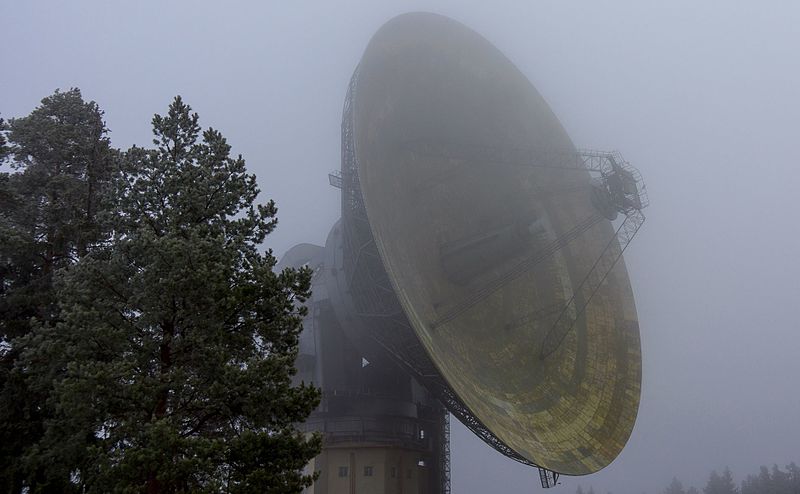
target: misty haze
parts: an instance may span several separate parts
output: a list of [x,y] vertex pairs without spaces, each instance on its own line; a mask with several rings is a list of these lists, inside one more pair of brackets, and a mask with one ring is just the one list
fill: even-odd
[[[368,413],[403,414],[386,400],[402,397],[420,421],[382,423],[375,427],[412,428],[415,442],[433,445],[432,456],[397,455],[399,471],[327,455],[323,468],[352,491],[368,476],[403,477],[411,462],[415,472],[439,472],[424,459],[436,458],[445,395],[477,421],[466,426],[450,413],[450,481],[453,494],[526,493],[542,489],[535,458],[546,458],[561,475],[550,493],[683,494],[691,487],[714,494],[709,475],[729,471],[740,494],[762,492],[754,477],[786,475],[786,485],[800,483],[800,332],[795,311],[800,298],[800,235],[796,231],[800,97],[800,6],[788,1],[754,2],[470,2],[413,0],[279,3],[147,2],[7,2],[0,9],[3,34],[0,110],[12,150],[0,165],[0,174],[22,173],[12,166],[16,120],[30,115],[48,96],[78,88],[85,102],[96,101],[109,132],[108,160],[124,155],[123,176],[144,180],[136,165],[159,176],[159,142],[184,111],[199,113],[196,164],[220,149],[222,134],[231,148],[225,170],[240,179],[223,214],[225,236],[248,214],[248,193],[260,188],[255,204],[275,200],[278,222],[273,232],[269,210],[242,235],[242,257],[297,268],[296,277],[274,281],[287,294],[283,324],[294,329],[295,300],[304,300],[303,272],[313,287],[293,381],[322,384],[322,402],[334,411],[337,402],[327,394],[378,391]],[[534,412],[553,405],[547,397],[524,395],[536,373],[559,376],[551,355],[574,361],[587,325],[603,335],[625,332],[590,363],[598,383],[625,387],[603,409],[602,447],[579,444],[569,427],[550,444],[535,432]],[[402,315],[396,327],[415,328],[427,353],[401,353],[399,361],[383,359],[410,340],[350,343],[377,319],[362,317],[367,303]],[[390,19],[411,12],[428,12],[420,26],[379,31]],[[11,292],[12,256],[3,251],[0,298]],[[537,331],[512,333],[508,328],[536,308]],[[445,47],[428,61],[403,43]],[[372,244],[365,261],[346,249],[356,240]],[[320,430],[329,421],[314,412],[300,431]],[[404,366],[414,363],[440,376],[428,383]],[[592,313],[601,298],[617,327]],[[537,160],[558,165],[559,172],[520,166]],[[525,264],[526,252],[549,250],[543,261]],[[529,358],[503,338],[535,346]],[[456,182],[476,198],[459,198],[447,184]],[[15,249],[17,239],[4,231],[0,248]],[[506,327],[482,344],[483,327]],[[469,160],[506,163],[487,171]],[[83,291],[77,272],[62,283]],[[1,334],[0,352],[11,348],[11,333]],[[557,198],[525,202],[522,192]],[[239,154],[258,184],[246,182]],[[573,163],[580,163],[580,176],[562,175]],[[358,64],[362,81],[357,89],[350,85]],[[112,426],[107,420],[94,434],[101,438]],[[33,433],[8,427],[4,437]],[[313,409],[313,392],[297,398]],[[211,164],[208,179],[223,182]],[[33,323],[45,338],[47,321]],[[6,464],[19,453],[2,450]],[[0,205],[13,204],[2,188]],[[603,374],[606,365],[627,375]],[[636,223],[626,238],[622,223]],[[490,429],[486,443],[475,435]],[[561,323],[564,334],[547,333]],[[609,240],[617,242],[602,261]],[[78,486],[80,474],[65,473]],[[614,264],[621,247],[625,262]]]

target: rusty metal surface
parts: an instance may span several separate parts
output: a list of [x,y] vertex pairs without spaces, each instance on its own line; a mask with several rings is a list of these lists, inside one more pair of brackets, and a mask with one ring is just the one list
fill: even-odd
[[[360,63],[353,105],[353,137],[361,192],[378,251],[404,312],[441,375],[461,401],[496,437],[529,461],[553,471],[575,475],[592,473],[609,464],[625,446],[635,421],[640,394],[641,362],[638,324],[629,279],[622,259],[615,265],[559,347],[542,359],[539,352],[548,330],[615,232],[612,224],[592,207],[589,172],[564,171],[552,156],[577,152],[555,115],[528,80],[489,42],[457,22],[432,14],[407,14],[391,20],[373,37]],[[467,281],[455,284],[443,269],[442,247],[513,225],[526,225],[535,221],[544,229],[510,257],[496,260]],[[545,167],[461,159],[451,150],[475,145],[487,148],[529,149]],[[484,286],[495,284],[499,288],[467,305]],[[549,244],[570,237],[549,255],[537,257]]]

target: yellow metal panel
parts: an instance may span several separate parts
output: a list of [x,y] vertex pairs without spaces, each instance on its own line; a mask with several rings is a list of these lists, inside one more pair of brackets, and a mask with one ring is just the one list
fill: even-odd
[[[361,62],[354,106],[358,171],[367,212],[381,258],[412,326],[444,378],[476,417],[500,439],[530,461],[556,472],[578,475],[594,472],[609,464],[625,446],[634,424],[640,395],[641,363],[639,332],[632,292],[623,260],[618,262],[556,352],[541,360],[541,343],[558,314],[546,308],[564,306],[614,233],[611,223],[603,218],[574,240],[443,324],[442,316],[533,254],[549,240],[561,238],[576,225],[598,213],[591,204],[589,172],[566,171],[553,157],[577,152],[555,115],[528,80],[492,44],[457,22],[432,14],[409,14],[390,21],[372,39]],[[520,254],[497,261],[466,284],[453,283],[442,267],[442,245],[509,225],[525,224],[538,219],[545,231]],[[534,158],[550,168],[456,159],[449,151],[471,147],[535,150]]]

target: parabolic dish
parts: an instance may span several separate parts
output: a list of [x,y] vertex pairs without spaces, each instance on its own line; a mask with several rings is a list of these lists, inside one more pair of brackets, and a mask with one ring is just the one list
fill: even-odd
[[[623,260],[617,262],[556,349],[542,358],[540,350],[559,313],[576,290],[615,233],[614,226],[593,206],[589,171],[567,170],[560,156],[575,155],[576,149],[550,108],[523,74],[487,40],[457,22],[438,15],[416,13],[399,16],[383,26],[372,39],[360,63],[352,105],[357,169],[365,207],[380,256],[408,320],[445,381],[475,416],[502,442],[535,464],[560,473],[579,475],[592,473],[608,465],[626,444],[635,421],[640,396],[641,366],[639,331],[633,296]],[[507,157],[521,154],[528,153],[533,167]],[[559,248],[543,256],[554,243]]]

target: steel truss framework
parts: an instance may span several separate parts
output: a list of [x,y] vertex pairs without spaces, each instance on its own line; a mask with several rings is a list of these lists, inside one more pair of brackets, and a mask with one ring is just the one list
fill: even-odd
[[451,473],[450,458],[450,426],[449,413],[445,412],[441,416],[442,423],[441,426],[440,448],[441,454],[439,460],[441,492],[449,494],[451,492],[450,473]]
[[[559,474],[543,468],[519,454],[492,433],[455,394],[438,371],[420,342],[402,310],[379,255],[367,216],[358,175],[354,135],[353,102],[358,80],[358,68],[351,79],[344,105],[342,125],[342,169],[329,175],[330,184],[341,189],[342,209],[343,266],[347,286],[357,315],[369,330],[365,336],[382,348],[433,394],[462,423],[485,442],[504,455],[521,463],[539,468],[542,487],[551,487],[556,484]],[[557,326],[553,326],[541,349],[542,359],[553,352],[561,342],[644,221],[641,209],[647,205],[647,197],[638,172],[627,164],[618,154],[595,151],[547,156],[530,150],[505,149],[482,146],[448,146],[451,156],[468,162],[497,163],[518,166],[536,166],[598,172],[604,181],[623,170],[632,177],[638,188],[634,202],[618,208],[626,217],[586,277],[579,286],[583,301],[578,307],[573,296],[563,308],[548,308],[548,312],[560,311]],[[434,324],[443,324],[522,274],[603,219],[599,214],[586,219],[509,273],[507,277],[487,287],[474,297],[455,306]],[[449,437],[448,433],[444,439],[448,444],[442,448],[440,475],[441,492],[450,494]],[[442,148],[434,149],[427,143],[410,143],[410,151],[425,154],[434,152],[441,156]],[[449,422],[445,430],[449,432]]]

